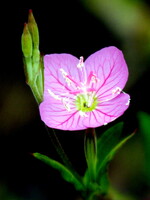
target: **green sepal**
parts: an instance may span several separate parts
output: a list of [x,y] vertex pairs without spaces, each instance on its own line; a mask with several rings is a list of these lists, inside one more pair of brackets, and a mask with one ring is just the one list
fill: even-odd
[[54,168],[55,169],[56,169],[60,172],[62,176],[66,181],[71,183],[75,186],[76,190],[84,191],[84,186],[82,182],[82,179],[79,179],[78,176],[77,178],[75,174],[62,164],[57,161],[56,161],[45,155],[38,153],[33,153],[34,157],[35,157],[48,165]]
[[28,24],[25,23],[24,26],[23,32],[21,38],[21,45],[23,54],[25,58],[30,58],[32,55],[32,49],[33,51],[32,43],[32,39],[31,35],[29,31]]

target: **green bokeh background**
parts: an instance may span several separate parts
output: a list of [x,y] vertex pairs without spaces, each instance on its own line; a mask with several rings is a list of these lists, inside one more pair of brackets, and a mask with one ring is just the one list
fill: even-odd
[[[111,163],[109,168],[110,180],[115,189],[127,195],[134,196],[135,199],[144,200],[150,199],[149,183],[150,179],[150,147],[150,130],[149,126],[150,122],[149,88],[150,84],[150,9],[149,1],[143,0],[77,0],[51,1],[47,2],[43,0],[42,2],[19,2],[8,6],[4,1],[3,8],[5,12],[1,12],[1,62],[0,85],[1,92],[0,107],[0,200],[41,200],[58,199],[73,200],[80,199],[80,196],[69,183],[64,182],[58,173],[44,164],[32,157],[31,152],[41,152],[59,160],[51,143],[44,126],[40,119],[38,107],[28,86],[26,85],[23,67],[21,47],[21,36],[23,28],[23,24],[27,21],[28,9],[32,9],[39,28],[40,36],[40,50],[43,54],[54,53],[69,53],[79,57],[83,55],[85,59],[91,54],[104,47],[114,45],[122,50],[129,68],[129,80],[124,90],[131,95],[131,105],[124,115],[111,124],[97,129],[97,134],[100,135],[102,131],[110,127],[112,124],[122,120],[125,121],[126,131],[125,135],[137,129],[136,134],[117,154],[115,158]],[[84,155],[83,139],[84,137],[83,132],[66,132],[56,131],[65,150],[79,173],[83,174],[86,167]],[[118,200],[122,200],[120,196]]]

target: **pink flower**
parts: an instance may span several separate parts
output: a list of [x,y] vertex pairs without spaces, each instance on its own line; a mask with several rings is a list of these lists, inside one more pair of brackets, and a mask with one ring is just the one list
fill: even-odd
[[47,126],[58,129],[67,130],[80,130],[92,127],[98,127],[106,124],[114,120],[123,114],[126,109],[129,107],[130,96],[122,91],[126,83],[128,76],[128,69],[122,53],[120,50],[115,47],[107,47],[89,56],[84,63],[83,57],[77,58],[69,54],[52,54],[44,56],[44,101],[40,105],[40,112],[41,118]]

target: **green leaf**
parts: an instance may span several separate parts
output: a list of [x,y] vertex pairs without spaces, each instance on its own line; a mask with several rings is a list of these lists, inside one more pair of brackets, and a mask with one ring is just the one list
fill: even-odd
[[99,169],[101,165],[102,164],[106,157],[109,153],[116,145],[117,144],[118,144],[120,136],[121,136],[122,131],[123,127],[123,123],[121,122],[108,129],[97,139],[97,154],[98,160],[97,165]]
[[97,146],[97,180],[102,187],[104,192],[107,192],[108,188],[107,171],[108,165],[116,153],[119,148],[134,135],[132,134],[124,138],[121,138],[122,131],[123,127],[123,123],[122,122],[115,125],[102,134],[102,136],[98,139]]
[[100,185],[95,181],[91,181],[90,172],[89,173],[89,169],[88,167],[83,178],[83,182],[85,186],[86,190],[84,191],[86,191],[85,196],[86,198],[85,199],[91,200],[89,199],[94,199],[93,195],[97,194],[96,195],[96,196],[102,194],[102,190]]
[[39,153],[33,153],[34,157],[35,157],[40,160],[47,164],[48,165],[59,171],[64,179],[69,182],[73,184],[74,184],[75,188],[78,190],[84,190],[84,186],[82,182],[82,179],[79,178],[79,175],[77,178],[77,174],[71,171],[66,167],[62,164],[57,161],[54,160],[49,157]]

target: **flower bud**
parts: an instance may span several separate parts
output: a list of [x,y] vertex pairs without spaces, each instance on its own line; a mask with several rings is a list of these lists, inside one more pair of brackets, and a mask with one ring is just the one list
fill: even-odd
[[39,102],[41,103],[43,99],[44,84],[44,66],[43,59],[43,55],[40,55],[40,56],[39,71],[37,76],[36,83],[38,89],[39,97]]
[[27,83],[30,87],[32,91],[37,102],[37,103],[41,103],[43,99],[44,81],[43,72],[43,56],[40,57],[39,44],[39,34],[37,25],[33,15],[32,10],[29,10],[28,21],[27,25],[26,23],[24,29],[22,36],[22,49],[24,56],[24,62],[26,79]]
[[36,79],[37,74],[39,73],[40,59],[40,51],[37,49],[33,49],[32,63],[33,67],[33,72]]
[[29,10],[28,21],[28,25],[30,33],[32,37],[33,43],[33,48],[35,49],[39,49],[39,33],[37,24],[33,15],[32,10]]
[[28,58],[32,56],[32,40],[31,35],[28,28],[28,26],[25,22],[23,32],[21,39],[22,50],[25,58]]

